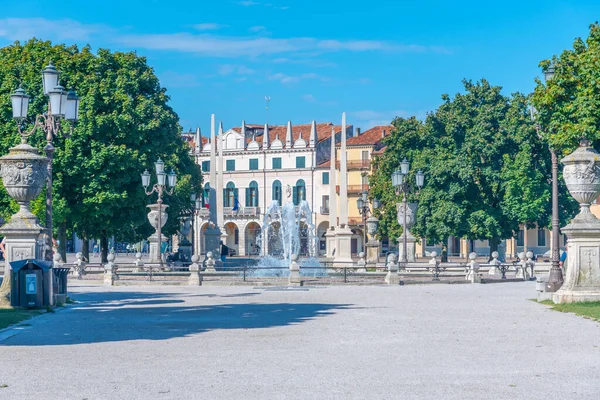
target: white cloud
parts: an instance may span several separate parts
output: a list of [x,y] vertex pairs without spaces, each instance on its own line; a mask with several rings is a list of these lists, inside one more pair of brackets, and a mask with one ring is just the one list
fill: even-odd
[[302,99],[308,102],[314,102],[316,101],[315,97],[311,94],[307,94],[302,96]]
[[264,26],[253,26],[249,28],[248,31],[254,33],[264,31],[266,31],[266,27]]
[[56,20],[50,20],[42,18],[5,18],[0,20],[0,36],[12,41],[17,40],[28,40],[34,37],[47,40],[50,39],[60,41],[68,40],[79,41],[88,41],[93,34],[109,31],[110,28],[100,25],[85,25],[79,22],[70,19]]
[[202,31],[212,30],[216,30],[228,27],[228,25],[226,25],[215,23],[200,23],[202,24],[197,24],[192,26],[197,30]]
[[412,116],[415,116],[420,119],[425,117],[426,113],[420,111],[414,112],[403,110],[384,111],[366,110],[357,111],[348,113],[349,117],[353,118],[358,121],[359,124],[369,128],[374,126],[391,124],[395,117],[399,117],[408,118]]
[[191,74],[182,74],[177,72],[171,71],[166,71],[159,74],[161,86],[168,88],[171,87],[190,87],[199,86],[200,82],[198,81],[197,77]]
[[247,7],[249,6],[256,5],[260,4],[260,3],[249,0],[244,0],[246,1],[239,1],[237,4]]
[[219,67],[218,73],[221,75],[229,75],[233,74],[240,75],[248,75],[253,74],[256,72],[255,71],[243,65],[235,65],[227,64]]
[[295,83],[307,79],[314,79],[318,78],[318,75],[314,73],[307,73],[299,75],[293,76],[282,73],[276,73],[268,76],[267,78],[270,80],[274,80],[278,81],[283,84],[288,83]]
[[285,38],[281,39],[269,38],[231,37],[208,35],[194,35],[187,33],[167,34],[122,35],[114,38],[116,42],[136,48],[142,48],[156,50],[164,50],[195,53],[210,56],[223,57],[252,56],[304,52],[310,52],[314,55],[327,52],[350,51],[354,52],[375,51],[418,52],[428,51],[427,47],[416,45],[402,45],[383,41],[361,40],[356,41],[324,40],[313,38]]

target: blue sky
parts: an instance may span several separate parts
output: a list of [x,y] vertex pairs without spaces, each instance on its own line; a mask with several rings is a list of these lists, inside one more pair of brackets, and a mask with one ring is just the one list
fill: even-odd
[[[439,106],[442,93],[454,94],[462,89],[461,80],[487,78],[492,84],[504,86],[505,93],[533,91],[535,77],[540,75],[538,62],[570,47],[574,38],[587,35],[589,24],[600,18],[600,1],[506,0],[501,2],[483,1],[433,1],[273,0],[62,0],[57,3],[39,0],[1,1],[0,9],[0,46],[35,36],[47,40],[135,52],[147,57],[171,97],[171,105],[179,115],[184,130],[197,126],[208,133],[211,112],[228,127],[239,125],[244,118],[249,123],[285,124],[288,119],[297,124],[313,121],[340,123],[342,111],[348,112],[348,122],[365,130],[376,124],[388,123],[396,116],[423,115]],[[265,95],[271,98],[269,110],[265,110]]]

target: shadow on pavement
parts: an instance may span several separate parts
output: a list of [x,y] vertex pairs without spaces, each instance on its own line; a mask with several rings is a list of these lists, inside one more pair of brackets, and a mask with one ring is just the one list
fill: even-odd
[[292,325],[332,314],[332,310],[352,308],[347,304],[290,303],[260,304],[225,304],[184,306],[186,294],[127,292],[99,292],[76,295],[77,300],[86,302],[72,305],[70,310],[56,314],[44,324],[12,337],[2,342],[3,346],[41,346],[64,345],[141,340],[166,340],[215,330],[234,329],[256,329]]

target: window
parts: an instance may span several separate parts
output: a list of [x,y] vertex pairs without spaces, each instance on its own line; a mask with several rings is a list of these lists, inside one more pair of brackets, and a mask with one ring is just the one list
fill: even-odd
[[224,191],[224,207],[235,207],[238,197],[238,190],[233,183],[234,182],[228,182]]
[[203,206],[206,207],[208,206],[210,197],[210,185],[208,182],[204,185],[203,194]]
[[537,234],[538,246],[542,246],[540,247],[546,246],[546,234],[545,229],[541,228],[538,228]]
[[369,182],[369,178],[368,175],[362,175],[361,180],[362,188],[364,189],[368,189]]
[[236,228],[234,231],[234,241],[235,245],[239,245],[239,229]]
[[322,184],[329,184],[329,172],[323,172],[322,175]]
[[305,157],[303,156],[301,157],[296,157],[296,168],[305,168]]
[[250,159],[249,162],[249,170],[258,170],[258,159]]
[[226,171],[235,171],[235,160],[226,160]]
[[325,209],[329,209],[329,197],[328,195],[324,195],[323,197],[322,195],[322,207]]
[[364,161],[368,161],[369,159],[369,152],[367,150],[363,150],[362,153],[362,160]]
[[297,182],[293,189],[293,201],[295,205],[299,205],[301,201],[306,200],[306,193],[305,182],[301,179],[297,181]]
[[256,181],[252,181],[249,186],[246,190],[246,207],[258,207],[258,185]]
[[277,157],[272,159],[272,168],[275,169],[281,169],[282,167],[282,161],[280,157]]
[[277,200],[280,206],[282,203],[282,189],[281,182],[277,180],[273,182],[272,189],[272,200]]
[[201,168],[203,172],[210,172],[210,161],[202,161]]
[[517,246],[524,246],[524,232],[523,230],[519,230],[519,231],[517,234]]

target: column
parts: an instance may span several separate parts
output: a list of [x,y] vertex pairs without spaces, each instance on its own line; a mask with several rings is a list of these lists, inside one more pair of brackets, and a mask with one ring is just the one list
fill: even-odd
[[326,253],[327,257],[334,258],[334,250],[336,246],[335,235],[335,230],[337,223],[337,202],[336,185],[337,181],[336,176],[336,143],[335,136],[336,134],[335,129],[332,129],[331,137],[330,154],[329,187],[329,228],[326,233]]
[[347,174],[347,158],[346,135],[346,114],[342,113],[342,131],[340,157],[340,204],[339,225],[336,229],[335,251],[334,262],[352,262],[351,253],[351,243],[352,233],[348,225],[348,197]]

